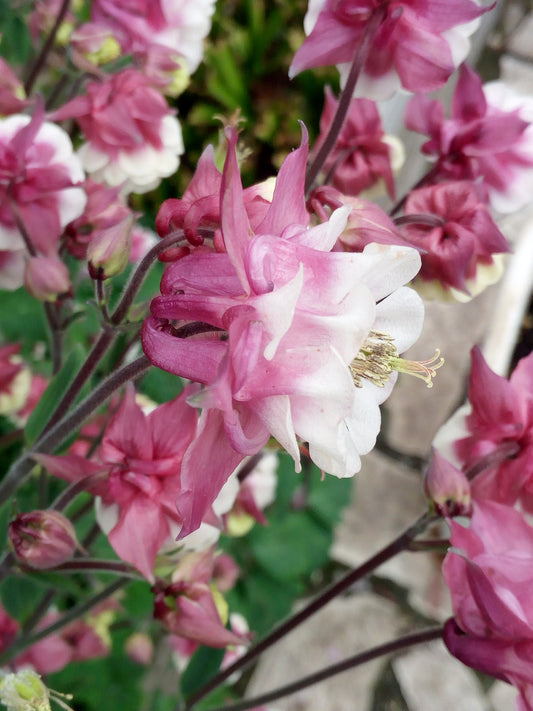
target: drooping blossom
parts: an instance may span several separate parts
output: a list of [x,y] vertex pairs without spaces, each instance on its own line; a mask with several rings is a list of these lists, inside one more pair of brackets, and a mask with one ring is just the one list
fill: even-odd
[[188,73],[192,74],[197,68],[203,56],[203,41],[209,32],[211,25],[211,17],[214,11],[215,0],[123,0],[119,3],[114,0],[94,0],[91,7],[91,19],[109,26],[119,41],[124,53],[144,51],[152,45],[163,45],[182,55],[186,60]]
[[192,553],[184,558],[173,573],[170,584],[158,582],[154,589],[154,615],[173,635],[186,640],[214,647],[224,647],[230,645],[241,645],[247,641],[247,635],[233,632],[225,627],[229,614],[227,604],[218,589],[210,584],[213,575],[215,558],[212,549],[201,553]]
[[402,226],[402,233],[408,242],[421,249],[422,266],[414,284],[420,284],[423,295],[426,284],[453,296],[457,295],[460,300],[475,295],[491,283],[497,281],[503,270],[502,260],[494,257],[510,250],[508,243],[491,216],[487,205],[480,199],[476,187],[468,181],[459,181],[424,187],[409,193],[404,209],[406,220],[410,215],[423,217],[419,222],[416,218]]
[[452,517],[462,515],[470,515],[472,507],[471,502],[471,489],[468,480],[463,472],[446,459],[437,450],[433,450],[430,463],[424,477],[424,490],[426,495],[439,515],[445,517]]
[[188,87],[190,79],[187,61],[176,49],[160,44],[149,45],[145,51],[134,52],[134,62],[149,79],[153,86],[167,96],[177,97]]
[[125,69],[100,82],[89,82],[85,94],[77,97],[52,114],[55,120],[76,119],[88,141],[78,151],[85,169],[95,181],[121,187],[123,191],[146,192],[156,187],[162,178],[170,176],[177,170],[180,156],[184,150],[180,125],[168,106],[163,96],[151,86],[149,80],[140,72],[134,69]]
[[8,537],[18,561],[35,569],[45,569],[54,567],[70,559],[78,546],[75,530],[71,522],[56,510],[39,510],[18,514],[8,525]]
[[[376,103],[370,100],[353,98],[351,102],[348,114],[334,146],[328,156],[323,169],[328,177],[328,181],[341,192],[347,195],[355,196],[375,185],[382,179],[390,196],[394,199],[395,189],[393,171],[393,149],[397,145],[391,143],[384,133]],[[320,132],[313,150],[318,151],[332,123],[338,104],[330,88],[326,86],[324,107],[320,121]],[[397,155],[395,155],[395,167],[399,168]]]
[[533,378],[533,354],[520,360],[509,380],[492,372],[480,351],[477,347],[472,350],[468,406],[461,408],[438,433],[434,444],[446,457],[467,474],[470,480],[472,499],[479,501],[487,499],[511,506],[519,502],[526,511],[533,512]]
[[[346,224],[347,207],[335,212],[327,223],[308,229],[309,216],[305,207],[304,188],[307,142],[287,157],[278,175],[272,202],[262,222],[252,230],[246,211],[235,151],[236,133],[228,127],[229,146],[223,174],[220,203],[223,252],[197,250],[169,266],[162,279],[160,296],[151,303],[152,316],[143,324],[143,350],[156,366],[206,385],[190,402],[203,408],[198,438],[188,450],[182,468],[182,491],[177,505],[184,520],[181,536],[195,529],[229,474],[245,456],[257,453],[272,434],[293,457],[298,470],[300,466],[298,438],[309,443],[311,458],[327,472],[348,477],[360,469],[360,455],[373,448],[380,421],[379,406],[393,385],[386,375],[382,389],[356,376],[356,385],[350,367],[371,331],[387,332],[400,352],[418,336],[423,314],[422,304],[411,290],[401,288],[419,269],[419,256],[414,250],[372,245],[361,254],[330,252]],[[212,332],[189,339],[179,338],[174,325],[197,322],[208,324]]]
[[444,640],[450,652],[467,665],[516,686],[520,694],[516,707],[518,711],[531,711],[533,707],[533,604],[531,593],[533,582],[533,530],[521,513],[507,506],[488,501],[475,504],[470,526],[466,528],[455,521],[450,521],[452,550],[447,554],[443,566],[444,577],[452,595],[454,618],[445,623]]
[[39,255],[26,260],[24,276],[24,285],[29,294],[38,300],[45,301],[54,302],[60,297],[68,294],[71,290],[71,284],[68,269],[64,262],[62,262],[58,256],[45,256]]
[[120,45],[112,33],[111,29],[106,25],[102,23],[91,23],[89,22],[82,25],[71,33],[69,39],[69,46],[72,53],[72,61],[83,70],[87,69],[87,62],[97,65],[108,63],[120,57],[121,51]]
[[294,57],[289,73],[291,77],[305,69],[336,64],[340,65],[341,79],[345,81],[357,47],[363,40],[371,24],[380,16],[362,72],[356,87],[356,95],[378,100],[388,98],[401,87],[413,92],[425,92],[437,89],[444,85],[457,66],[465,59],[469,48],[469,36],[476,27],[475,21],[487,10],[470,0],[449,0],[445,2],[420,2],[416,0],[310,0],[303,28],[308,36]]
[[197,424],[197,412],[185,402],[191,392],[190,388],[177,398],[158,407],[147,416],[136,402],[133,388],[128,388],[120,406],[106,428],[95,460],[88,460],[76,454],[61,456],[36,455],[52,474],[71,482],[98,472],[107,472],[107,476],[88,489],[101,498],[98,509],[98,516],[108,535],[109,541],[119,556],[136,567],[149,580],[154,581],[153,570],[156,556],[164,542],[179,531],[181,520],[176,511],[175,502],[180,492],[180,468],[185,451],[195,437]]
[[497,84],[485,91],[480,78],[471,68],[464,64],[460,67],[459,76],[452,102],[450,118],[445,118],[442,103],[423,95],[413,97],[407,107],[405,121],[407,128],[428,136],[430,140],[422,146],[422,151],[436,160],[431,172],[434,181],[444,180],[469,180],[482,179],[482,183],[495,207],[504,212],[509,212],[524,204],[531,196],[521,183],[525,175],[531,176],[533,169],[533,139],[531,102],[522,101],[515,96],[507,102],[502,99],[506,93]]
[[[24,115],[13,115],[0,121],[0,249],[14,253],[25,249],[25,243],[19,228],[22,224],[36,252],[46,256],[55,256],[64,226],[82,214],[86,200],[83,188],[77,187],[85,178],[79,159],[74,154],[69,137],[58,125],[43,121],[43,108],[37,108],[32,118]],[[17,287],[22,284],[22,272],[17,278],[11,273],[10,278]],[[5,281],[1,279],[3,288],[9,288]]]

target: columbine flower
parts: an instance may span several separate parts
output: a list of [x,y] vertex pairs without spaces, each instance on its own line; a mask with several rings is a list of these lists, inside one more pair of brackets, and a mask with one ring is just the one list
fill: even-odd
[[[419,269],[419,256],[414,250],[372,245],[362,254],[330,252],[346,224],[347,207],[332,214],[330,221],[309,230],[303,190],[308,141],[286,158],[278,176],[272,203],[263,221],[252,231],[245,208],[235,150],[236,134],[227,128],[229,145],[221,189],[221,230],[225,252],[197,250],[168,267],[161,284],[162,295],[151,303],[152,316],[143,327],[143,347],[153,364],[206,385],[190,402],[203,408],[199,435],[184,459],[179,509],[184,521],[182,536],[196,528],[229,474],[245,456],[257,453],[272,434],[293,457],[298,471],[300,467],[298,438],[309,443],[311,458],[327,472],[348,477],[360,469],[360,454],[370,451],[379,428],[379,404],[388,394],[393,383],[386,377],[378,389],[363,378],[355,385],[349,368],[372,329],[389,333],[400,353],[417,338],[423,315],[422,304],[410,289],[400,289]],[[190,339],[179,338],[172,322],[185,324],[196,321],[209,325],[210,333]]]
[[[412,191],[407,198],[404,209],[405,215],[423,215],[420,223],[415,220],[402,226],[402,233],[409,242],[422,250],[422,267],[415,281],[425,294],[427,284],[442,292],[445,298],[448,294],[463,301],[477,294],[500,277],[503,270],[502,260],[493,258],[510,250],[508,243],[491,216],[487,206],[480,199],[475,185],[466,181],[461,181],[434,185]],[[430,218],[428,222],[422,221],[426,216]],[[432,217],[435,221],[431,224]]]
[[8,526],[8,536],[17,558],[22,563],[36,569],[47,569],[60,564],[71,558],[78,545],[75,531],[72,523],[59,512],[52,510],[44,510],[19,514]]
[[466,65],[462,65],[453,98],[450,118],[446,120],[441,102],[422,95],[413,97],[407,107],[405,121],[407,128],[426,135],[431,139],[422,146],[422,151],[437,160],[431,171],[434,180],[472,180],[482,178],[482,183],[495,207],[505,212],[515,209],[530,198],[530,192],[519,185],[526,173],[533,175],[533,130],[529,121],[533,116],[530,103],[526,108],[526,102],[514,98],[509,101],[499,100],[502,93],[496,86],[486,92],[478,75]]
[[74,99],[53,114],[56,121],[75,117],[88,141],[80,149],[79,154],[86,170],[94,180],[113,186],[121,185],[123,190],[143,193],[155,188],[163,177],[167,177],[177,170],[180,156],[184,151],[180,126],[161,94],[152,87],[147,77],[133,69],[126,69],[101,82],[90,82],[87,86],[87,93]]
[[533,354],[520,360],[509,380],[498,375],[489,368],[479,348],[473,348],[471,355],[472,362],[470,377],[469,404],[461,409],[441,428],[435,440],[435,445],[449,459],[466,473],[470,479],[472,499],[477,501],[488,499],[513,506],[518,500],[526,511],[533,512],[533,477],[531,463],[533,459]]
[[338,64],[342,79],[345,80],[357,46],[362,40],[373,15],[383,11],[383,18],[372,40],[371,48],[356,88],[357,95],[377,100],[390,97],[401,86],[410,91],[428,92],[443,86],[455,69],[466,57],[469,47],[468,36],[476,29],[474,21],[486,11],[470,0],[448,0],[445,6],[440,3],[408,0],[311,0],[304,22],[304,28],[308,36],[294,57],[289,73],[291,77],[308,68]]
[[144,51],[152,45],[162,45],[170,48],[181,55],[186,59],[188,72],[192,74],[197,68],[203,56],[203,41],[210,29],[215,0],[121,0],[120,4],[113,0],[94,0],[91,9],[91,18],[99,23],[108,25],[114,32],[122,47],[124,53]]
[[[84,180],[84,175],[78,158],[74,155],[69,137],[61,128],[51,123],[43,122],[43,110],[38,108],[31,119],[27,116],[15,115],[0,121],[0,250],[15,251],[24,250],[25,244],[19,228],[20,219],[35,249],[46,256],[55,256],[64,226],[80,215],[84,208],[86,200],[83,190],[74,185]],[[14,287],[11,287],[2,279],[3,288],[12,288],[22,285],[23,271],[14,280]]]
[[[395,148],[395,165],[398,170],[403,162],[402,157],[396,155],[399,149],[403,156],[403,150],[398,148],[387,139],[381,125],[381,120],[375,102],[367,99],[352,99],[347,117],[339,134],[337,140],[324,165],[324,170],[333,186],[346,195],[355,196],[375,185],[378,181],[383,180],[388,193],[394,199],[395,189],[392,166],[393,148]],[[330,88],[326,87],[324,108],[320,121],[320,132],[314,150],[318,150],[332,123],[338,104]]]
[[456,522],[450,521],[452,546],[456,549],[449,552],[443,564],[443,573],[452,596],[454,618],[447,622],[444,631],[444,641],[450,652],[468,666],[496,677],[516,686],[520,693],[516,711],[530,711],[533,707],[533,608],[531,594],[533,582],[533,530],[520,513],[507,506],[486,501],[475,505],[470,528],[465,528]]

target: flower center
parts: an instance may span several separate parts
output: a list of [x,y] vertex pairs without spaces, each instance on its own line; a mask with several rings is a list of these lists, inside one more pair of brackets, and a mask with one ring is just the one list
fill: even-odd
[[432,387],[436,371],[443,365],[444,359],[440,356],[440,352],[437,348],[435,354],[431,359],[423,361],[414,361],[401,358],[394,343],[394,338],[383,332],[371,330],[364,342],[359,352],[350,365],[350,370],[356,387],[362,387],[365,379],[380,387],[384,387],[393,371],[406,373],[424,380],[428,387]]

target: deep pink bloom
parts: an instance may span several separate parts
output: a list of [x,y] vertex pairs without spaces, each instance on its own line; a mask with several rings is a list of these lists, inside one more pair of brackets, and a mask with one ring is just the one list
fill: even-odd
[[[384,16],[373,39],[368,58],[363,68],[362,82],[356,88],[359,94],[376,99],[386,98],[401,86],[410,91],[428,92],[443,86],[458,65],[466,56],[469,46],[467,38],[474,28],[466,26],[487,11],[470,0],[434,0],[422,2],[418,0],[311,0],[304,24],[308,36],[294,57],[289,74],[293,76],[305,69],[336,64],[349,65],[352,61],[357,45],[362,41],[372,16],[377,12],[383,12]],[[345,74],[348,66],[343,66],[340,72]]]
[[17,224],[17,216],[23,224],[36,250],[46,256],[55,256],[63,229],[66,224],[80,215],[84,208],[86,200],[83,190],[75,185],[81,183],[85,178],[78,158],[74,155],[69,136],[56,125],[43,121],[43,107],[38,107],[32,116],[14,115],[0,121],[0,250],[15,251],[24,249],[25,244]]
[[[329,154],[323,169],[328,175],[328,181],[341,192],[347,195],[354,196],[376,184],[382,178],[390,196],[394,198],[395,188],[390,155],[391,147],[385,140],[380,117],[375,102],[368,99],[354,99],[351,102],[348,114],[333,149]],[[325,95],[325,104],[320,121],[320,131],[314,150],[318,150],[326,135],[333,120],[338,104],[330,88],[326,86]]]
[[[479,348],[473,348],[469,393],[471,412],[464,418],[465,436],[455,441],[454,451],[464,470],[472,472],[472,496],[474,500],[489,499],[509,505],[519,501],[527,511],[533,512],[533,354],[522,359],[508,380],[494,373],[486,363]],[[476,476],[476,469],[481,463],[481,470]]]
[[125,53],[145,50],[151,45],[157,44],[169,47],[186,58],[188,72],[192,73],[197,69],[203,54],[203,41],[210,29],[215,0],[120,0],[94,0],[91,9],[91,18],[95,21],[108,25],[116,35]]
[[[154,365],[206,385],[191,402],[203,409],[198,438],[185,455],[182,476],[183,491],[177,506],[184,519],[183,536],[197,527],[226,479],[244,456],[256,454],[273,434],[300,467],[298,437],[309,443],[312,460],[326,471],[341,476],[352,476],[360,467],[359,455],[372,449],[379,426],[379,404],[389,392],[377,387],[378,394],[354,384],[350,366],[368,335],[397,298],[396,314],[401,312],[400,300],[406,298],[403,322],[397,343],[400,351],[417,337],[422,315],[421,304],[410,290],[397,289],[418,270],[419,258],[415,251],[374,245],[362,254],[330,252],[346,223],[348,208],[337,210],[327,222],[309,229],[303,189],[307,156],[307,141],[285,159],[279,173],[272,202],[262,222],[252,229],[246,210],[235,151],[236,133],[227,128],[229,147],[222,180],[220,206],[223,253],[196,250],[168,267],[161,282],[161,296],[152,300],[152,316],[143,327],[143,348]],[[195,338],[181,339],[173,324],[206,323],[212,332]],[[402,319],[387,319],[386,331],[393,321],[399,326]]]
[[402,233],[408,242],[421,249],[422,267],[417,278],[426,281],[438,281],[446,291],[453,288],[469,293],[469,283],[475,281],[479,265],[493,264],[493,254],[508,252],[510,248],[507,241],[493,220],[487,206],[480,200],[476,186],[466,181],[459,181],[421,188],[410,193],[404,207],[405,215],[418,214],[436,217],[436,224],[408,223],[402,227]]
[[480,77],[464,63],[460,69],[451,109],[451,118],[445,119],[442,103],[423,95],[413,97],[407,107],[405,121],[408,129],[427,135],[431,139],[422,146],[423,152],[437,160],[431,174],[434,180],[473,180],[481,177],[488,193],[505,194],[521,169],[533,167],[533,155],[526,132],[530,124],[522,118],[518,109],[507,111],[487,102]]
[[54,113],[53,118],[59,121],[75,117],[88,142],[80,148],[80,156],[85,168],[95,180],[103,182],[139,192],[144,192],[156,187],[162,177],[167,177],[176,171],[179,164],[179,156],[183,151],[183,146],[180,127],[162,95],[152,87],[148,78],[135,69],[125,69],[100,82],[91,82],[87,85],[86,94],[73,99]]
[[428,498],[432,503],[437,513],[442,516],[449,517],[471,514],[471,492],[470,485],[464,473],[443,457],[437,450],[433,450],[431,461],[424,477],[424,490]]
[[470,528],[466,528],[454,521],[450,521],[452,547],[460,550],[449,552],[443,564],[443,572],[452,597],[454,616],[445,626],[444,640],[450,652],[467,665],[515,685],[521,694],[517,707],[520,711],[533,711],[533,600],[531,593],[533,582],[533,530],[521,513],[507,506],[486,501],[475,504]]
[[186,397],[192,394],[189,387],[177,398],[156,408],[147,416],[136,403],[134,389],[129,387],[119,408],[107,426],[95,461],[90,461],[72,453],[61,457],[38,455],[38,459],[55,475],[72,482],[99,471],[108,472],[108,476],[100,482],[90,487],[91,491],[101,497],[99,520],[109,536],[110,543],[121,558],[133,564],[150,580],[154,579],[153,570],[155,558],[163,543],[178,531],[181,521],[176,511],[175,503],[181,491],[180,478],[181,463],[186,450],[196,435],[197,415],[195,409],[186,404]]
[[7,649],[14,639],[18,631],[19,627],[18,622],[15,620],[8,614],[0,603],[0,653]]

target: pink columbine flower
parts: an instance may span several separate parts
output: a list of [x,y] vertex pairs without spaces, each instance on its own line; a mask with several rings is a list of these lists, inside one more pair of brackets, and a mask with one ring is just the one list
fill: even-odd
[[429,500],[438,514],[444,517],[452,517],[462,515],[470,515],[472,507],[471,502],[471,490],[470,485],[464,473],[441,455],[437,450],[433,450],[431,461],[424,477],[424,490]]
[[[474,295],[501,275],[501,265],[494,262],[494,256],[510,251],[508,242],[495,223],[486,204],[480,198],[475,185],[467,181],[461,181],[434,185],[411,191],[404,206],[405,217],[420,215],[422,219],[418,223],[416,217],[402,227],[402,234],[410,243],[422,250],[422,267],[416,279],[423,289],[426,282],[435,283],[447,293],[463,292],[467,295]],[[486,274],[490,271],[495,273],[492,281],[487,281]],[[429,218],[428,222],[424,222],[425,217]]]
[[91,11],[91,20],[108,25],[113,31],[125,53],[145,51],[151,45],[162,45],[170,48],[181,55],[186,59],[188,72],[192,74],[200,64],[203,54],[203,41],[209,32],[211,25],[211,17],[214,11],[215,0],[123,0],[119,3],[114,0],[93,0]]
[[[379,180],[383,181],[390,196],[394,199],[395,189],[391,160],[392,146],[386,139],[381,123],[381,119],[375,102],[368,99],[354,99],[351,102],[348,114],[335,144],[324,165],[324,169],[330,183],[341,192],[347,195],[355,196],[375,185]],[[314,150],[318,150],[326,135],[333,120],[338,104],[330,88],[326,86],[325,97],[325,104],[320,121],[320,131]]]
[[533,512],[533,477],[531,463],[533,459],[533,354],[521,359],[508,380],[493,372],[487,364],[479,348],[473,348],[471,355],[472,363],[471,368],[468,406],[461,408],[436,435],[435,446],[451,461],[465,472],[470,480],[473,500],[491,500],[511,506],[519,501],[526,511]]
[[147,77],[137,70],[125,69],[100,82],[90,82],[87,86],[87,93],[72,100],[53,114],[55,120],[76,119],[88,141],[79,149],[79,155],[86,170],[95,181],[106,183],[111,186],[121,186],[124,191],[146,192],[156,187],[162,178],[170,176],[177,170],[180,156],[184,151],[180,125],[169,108],[163,96],[151,86]]
[[164,542],[173,535],[177,535],[181,521],[176,511],[175,502],[181,491],[180,470],[185,451],[195,437],[197,424],[197,412],[185,402],[191,392],[190,388],[177,398],[158,407],[146,416],[136,402],[133,388],[129,388],[119,408],[107,426],[98,453],[98,460],[88,460],[75,454],[62,456],[36,455],[52,474],[71,482],[98,472],[109,473],[101,481],[88,488],[101,498],[97,512],[101,526],[108,532],[109,542],[122,559],[131,563],[149,580],[154,581],[153,569],[156,556]]
[[[401,288],[419,269],[419,256],[414,250],[372,245],[361,254],[330,252],[346,224],[348,208],[337,210],[326,223],[308,229],[309,216],[305,207],[304,188],[307,140],[285,160],[277,178],[272,202],[263,221],[252,230],[246,211],[235,151],[237,135],[228,127],[229,146],[223,174],[220,201],[223,253],[198,249],[168,267],[161,282],[161,295],[152,301],[152,316],[143,324],[143,350],[156,366],[206,385],[190,402],[203,408],[198,438],[189,449],[183,463],[182,490],[178,506],[184,521],[181,536],[195,529],[228,476],[244,457],[259,452],[272,434],[293,457],[299,471],[300,461],[298,438],[309,443],[311,457],[325,472],[348,477],[360,469],[360,455],[373,448],[380,421],[378,404],[389,394],[392,381],[383,389],[352,375],[352,362],[372,330],[389,333],[400,352],[417,338],[423,317],[422,303],[411,290]],[[173,325],[196,323],[208,324],[210,332],[190,339],[181,338]]]
[[452,549],[445,558],[443,572],[452,597],[454,617],[445,624],[444,640],[450,652],[468,666],[491,675],[516,686],[520,693],[516,708],[520,711],[531,711],[533,707],[533,604],[531,593],[533,582],[533,530],[521,513],[507,506],[487,501],[475,504],[470,528],[466,528],[454,521],[450,521]]
[[8,536],[18,561],[33,568],[40,569],[52,568],[64,562],[72,557],[78,545],[75,530],[71,522],[57,511],[51,510],[44,510],[18,514],[8,525]]
[[356,88],[357,95],[377,100],[388,98],[401,87],[413,92],[428,92],[443,86],[455,69],[466,57],[469,47],[468,37],[476,27],[475,21],[489,8],[482,8],[470,0],[450,0],[445,3],[414,0],[311,0],[304,22],[307,38],[295,55],[289,71],[291,77],[308,68],[338,64],[344,82],[358,44],[362,42],[372,17],[377,12],[383,13],[383,17],[373,38],[371,48]]
[[[24,250],[25,243],[18,226],[18,220],[22,223],[36,251],[46,256],[55,256],[63,228],[82,213],[86,200],[83,189],[75,186],[85,180],[79,159],[75,156],[68,135],[57,125],[43,121],[43,108],[37,108],[32,118],[22,115],[13,115],[0,121],[0,250],[15,252]],[[17,275],[9,274],[16,287],[21,285],[23,274]],[[2,280],[2,285],[7,288],[6,282]]]
[[524,199],[529,200],[530,192],[519,186],[525,175],[533,176],[533,130],[530,123],[533,118],[530,104],[515,97],[509,101],[500,101],[502,93],[497,85],[485,91],[479,76],[466,65],[462,65],[453,98],[450,119],[445,119],[442,103],[423,95],[413,97],[407,107],[405,119],[407,128],[428,136],[430,140],[422,146],[422,151],[436,160],[431,172],[434,181],[443,180],[473,180],[481,178],[490,200],[500,211],[509,212],[524,204]]

